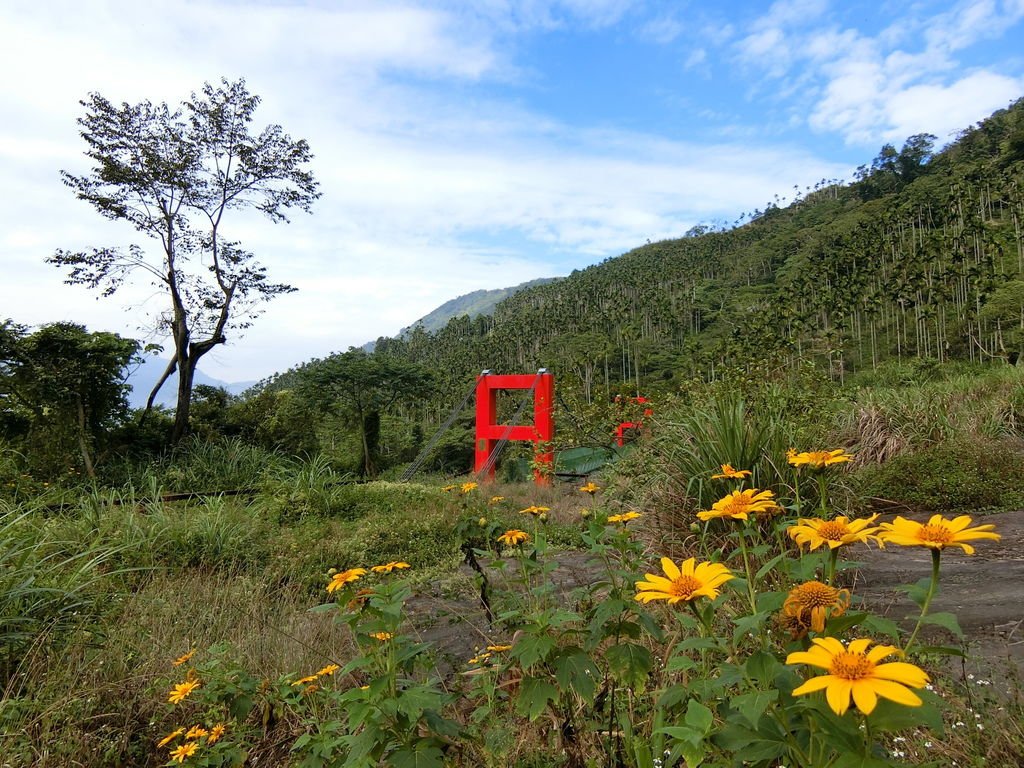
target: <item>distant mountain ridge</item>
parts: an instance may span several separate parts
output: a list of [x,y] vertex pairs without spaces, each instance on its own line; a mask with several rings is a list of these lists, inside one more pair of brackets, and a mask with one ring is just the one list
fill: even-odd
[[[131,390],[128,398],[131,408],[144,408],[149,395],[166,368],[168,360],[155,357],[147,357],[139,367],[131,372],[128,379]],[[255,383],[251,381],[243,382],[225,382],[205,375],[201,370],[197,370],[194,379],[195,385],[206,385],[225,389],[231,394],[239,394]],[[172,375],[164,384],[157,396],[154,405],[172,407],[176,405],[177,391],[177,375]]]
[[[445,327],[451,319],[462,316],[468,316],[471,320],[482,315],[492,315],[499,303],[523,290],[548,284],[564,278],[552,277],[550,278],[539,278],[510,287],[494,289],[480,289],[449,300],[415,322],[399,331],[397,338],[404,338],[418,326],[430,333],[435,333]],[[376,341],[369,341],[361,347],[365,352],[372,353],[376,346]]]

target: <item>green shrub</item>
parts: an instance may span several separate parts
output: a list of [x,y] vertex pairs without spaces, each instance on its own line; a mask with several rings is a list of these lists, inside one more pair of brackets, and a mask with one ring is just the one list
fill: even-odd
[[862,468],[850,477],[854,490],[876,505],[894,503],[925,512],[954,511],[958,513],[983,509],[1017,509],[1024,505],[1024,446],[1019,440],[1008,438],[999,440],[955,440],[926,447],[918,451],[899,455],[881,465],[870,465]]

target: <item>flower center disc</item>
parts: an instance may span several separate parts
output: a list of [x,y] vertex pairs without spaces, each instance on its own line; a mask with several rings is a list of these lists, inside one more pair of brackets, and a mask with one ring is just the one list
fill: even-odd
[[801,585],[795,595],[797,602],[802,605],[808,608],[819,607],[828,607],[833,605],[838,601],[839,595],[838,590],[825,584],[818,582],[810,582]]
[[672,582],[671,593],[675,596],[689,598],[693,592],[699,589],[703,586],[701,582],[693,576],[685,575],[681,575]]
[[847,680],[858,680],[869,676],[873,670],[875,665],[863,654],[857,654],[845,651],[836,655],[832,661],[829,671],[834,676]]
[[836,521],[828,521],[821,524],[818,530],[818,534],[824,539],[835,541],[839,541],[849,532],[847,526],[843,523]]
[[922,527],[918,535],[922,541],[943,544],[951,543],[954,534],[947,528],[943,526],[929,524]]

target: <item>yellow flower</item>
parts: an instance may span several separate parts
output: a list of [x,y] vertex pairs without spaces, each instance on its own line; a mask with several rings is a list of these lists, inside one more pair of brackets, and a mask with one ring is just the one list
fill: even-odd
[[180,666],[186,663],[194,656],[195,650],[193,649],[178,658],[173,662],[173,666]]
[[779,506],[773,501],[774,494],[771,490],[761,491],[754,489],[740,490],[734,491],[713,504],[711,510],[698,512],[697,517],[704,522],[714,518],[726,518],[736,520],[747,520],[750,513],[776,512]]
[[406,569],[411,567],[408,563],[401,561],[393,561],[383,565],[373,566],[371,570],[377,573],[390,573],[394,570],[399,569]]
[[169,694],[168,702],[176,704],[179,703],[189,696],[192,692],[200,686],[199,680],[187,680],[174,686]]
[[441,488],[442,492],[450,492],[456,489],[458,486],[454,484],[449,484],[451,485],[446,485]]
[[317,675],[313,675],[300,678],[290,684],[292,686],[297,686],[304,685],[313,681],[317,680]]
[[838,516],[830,520],[812,519],[800,519],[796,525],[791,526],[787,529],[789,536],[801,546],[808,545],[811,551],[825,544],[831,549],[857,542],[866,542],[870,539],[877,538],[876,534],[881,528],[870,525],[877,519],[878,513],[868,518],[849,520],[844,516]]
[[189,729],[189,730],[185,735],[186,740],[193,740],[207,736],[209,732],[204,728],[198,725],[196,725]]
[[752,472],[749,470],[736,470],[729,464],[721,464],[721,473],[713,474],[710,479],[742,479],[751,476]]
[[635,582],[637,593],[634,599],[645,603],[655,600],[667,600],[670,605],[683,601],[689,602],[703,596],[713,600],[718,596],[718,587],[735,576],[722,564],[706,562],[695,565],[695,557],[682,562],[678,567],[669,557],[662,557],[660,562],[665,577],[654,574],[646,574],[644,580]]
[[330,582],[326,588],[328,593],[332,593],[346,585],[355,581],[368,572],[363,568],[352,568],[333,575]]
[[899,516],[891,523],[882,523],[879,538],[883,543],[891,543],[904,546],[923,546],[938,550],[942,550],[948,546],[960,546],[966,554],[973,554],[975,550],[967,541],[986,539],[999,540],[1001,536],[993,532],[994,525],[988,524],[971,528],[972,518],[965,515],[949,520],[940,515],[933,515],[925,525]]
[[340,667],[336,664],[329,664],[318,671],[316,674],[317,677],[322,676],[332,676]]
[[476,482],[468,482],[461,484],[460,489],[463,494],[469,493],[474,490],[477,489],[478,485]]
[[164,746],[175,739],[179,736],[184,733],[185,728],[178,728],[170,733],[157,743],[158,748]]
[[608,523],[620,523],[625,524],[632,520],[642,517],[640,513],[634,511],[630,511],[626,513],[613,515],[608,517]]
[[198,749],[198,742],[187,742],[174,749],[170,754],[171,760],[176,762],[183,763],[186,758],[192,756]]
[[854,457],[844,449],[839,449],[831,451],[815,451],[798,453],[791,449],[787,453],[787,459],[790,465],[797,467],[805,466],[811,469],[818,469],[852,461]]
[[482,663],[486,661],[491,657],[491,653],[485,652],[477,655],[472,658],[467,662],[470,664],[478,664]]
[[529,540],[529,535],[523,531],[515,529],[510,529],[503,534],[497,537],[498,541],[507,545],[508,546],[514,546]]
[[521,514],[528,514],[538,516],[547,512],[551,510],[547,507],[532,505],[531,506],[521,510],[520,511]]
[[379,641],[384,642],[392,639],[394,635],[391,633],[382,631],[380,632],[369,633],[369,637],[370,637]]
[[828,674],[811,678],[793,691],[793,695],[803,695],[824,689],[829,707],[839,715],[844,715],[852,702],[863,714],[869,714],[874,710],[879,696],[907,706],[918,706],[922,704],[921,699],[907,687],[922,688],[929,682],[929,676],[917,666],[903,662],[878,664],[883,658],[901,652],[894,646],[878,645],[866,652],[872,640],[866,639],[853,640],[846,648],[837,638],[814,638],[809,650],[788,654],[786,664],[806,664],[827,670]]
[[226,730],[226,726],[222,723],[218,723],[211,728],[208,738],[208,743],[210,744],[214,743],[222,737]]
[[592,482],[589,482],[579,488],[578,490],[585,493],[593,495],[600,490],[600,486],[599,486]]
[[316,684],[309,684],[303,691],[301,695],[308,696],[316,692],[320,687]]
[[495,652],[504,652],[509,650],[514,646],[510,645],[490,645],[486,647],[486,651]]
[[850,605],[850,592],[846,589],[839,589],[817,581],[809,581],[792,588],[783,605],[783,613],[793,616],[806,616],[812,629],[817,632],[823,632],[826,620],[829,616],[841,616]]
[[488,500],[490,504],[497,504],[505,500],[504,496],[497,495],[492,497]]

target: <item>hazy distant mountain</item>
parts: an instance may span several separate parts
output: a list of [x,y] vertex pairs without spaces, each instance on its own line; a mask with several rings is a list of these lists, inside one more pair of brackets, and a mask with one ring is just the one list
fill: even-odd
[[[142,365],[129,376],[128,383],[132,388],[129,397],[130,406],[134,408],[143,408],[151,391],[166,368],[168,360],[155,357],[147,357]],[[253,385],[254,381],[238,382],[226,382],[207,376],[197,369],[193,383],[225,388],[230,394],[238,394]],[[175,374],[163,385],[154,404],[174,407],[177,396],[177,379]]]
[[[510,287],[495,289],[482,289],[451,299],[399,332],[398,336],[403,337],[418,325],[422,325],[427,332],[435,332],[444,327],[450,319],[467,314],[470,318],[493,314],[495,308],[498,303],[524,289],[547,284],[562,279],[561,278],[539,278]],[[362,346],[365,351],[372,352],[375,346],[375,340]]]

